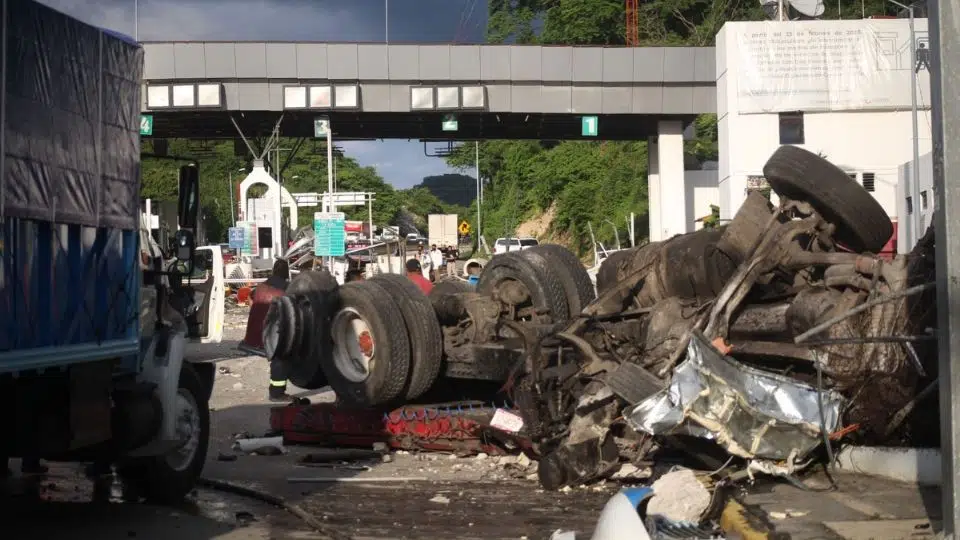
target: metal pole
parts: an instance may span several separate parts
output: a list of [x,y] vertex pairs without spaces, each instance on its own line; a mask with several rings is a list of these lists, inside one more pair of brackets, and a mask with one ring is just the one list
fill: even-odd
[[384,0],[385,20],[385,43],[389,45],[389,0]]
[[234,185],[232,181],[232,171],[228,171],[228,186],[229,196],[231,211],[231,226],[234,227],[236,226],[236,220],[235,211],[236,205],[234,201]]
[[135,35],[135,41],[139,41],[139,0],[134,0],[134,9],[135,27],[134,31]]
[[960,222],[954,218],[960,209],[960,183],[956,180],[960,170],[960,103],[955,97],[960,93],[960,72],[951,68],[960,58],[960,0],[933,0],[928,3],[931,64],[931,99],[933,150],[933,175],[935,204],[935,252],[938,317],[938,332],[941,469],[941,487],[943,538],[956,539],[960,533],[960,495],[957,490],[960,477],[960,411],[960,364],[954,361],[954,356],[960,353],[960,332],[949,331],[960,326]]
[[477,207],[477,229],[476,233],[479,241],[479,237],[481,233],[481,223],[482,185],[479,162],[479,141],[475,141],[475,169],[476,181],[477,201],[476,199]]
[[373,223],[372,205],[373,199],[373,193],[367,193],[368,211],[368,219],[369,225],[368,240],[370,241],[370,245],[374,244],[373,243],[374,228]]
[[[332,125],[332,119],[328,121],[326,136],[327,154],[328,193],[328,212],[336,212],[336,207],[334,199],[334,184],[333,161]],[[328,258],[327,269],[333,275],[333,256]]]
[[922,225],[921,213],[919,179],[920,171],[919,130],[917,88],[919,82],[916,67],[917,60],[914,6],[910,5],[908,10],[911,58],[911,69],[910,73],[911,95],[913,150],[911,182],[911,195],[913,203],[913,217],[914,243],[924,233],[920,229]]
[[332,130],[332,126],[329,122],[326,135],[327,153],[328,194],[328,212],[336,212],[336,207],[333,194],[334,194],[334,180],[333,157]]
[[276,201],[274,207],[275,216],[273,221],[274,231],[274,247],[275,251],[274,258],[280,258],[284,251],[283,247],[282,232],[282,187],[279,163],[280,154],[279,143],[279,137],[277,137],[277,147],[274,152],[274,166],[276,186]]
[[919,167],[919,127],[917,89],[919,78],[916,70],[917,62],[916,48],[915,15],[914,4],[906,5],[896,0],[887,0],[891,3],[908,11],[911,68],[910,75],[913,151],[911,167],[911,173],[909,177],[910,184],[909,189],[905,189],[905,193],[908,193],[911,201],[911,213],[909,219],[912,241],[916,242],[924,232],[920,230],[922,222],[920,210]]

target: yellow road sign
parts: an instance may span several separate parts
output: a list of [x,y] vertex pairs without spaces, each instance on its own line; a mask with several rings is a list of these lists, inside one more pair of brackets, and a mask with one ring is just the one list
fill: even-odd
[[464,235],[469,234],[470,230],[470,226],[468,222],[466,221],[462,221],[459,226],[459,232]]

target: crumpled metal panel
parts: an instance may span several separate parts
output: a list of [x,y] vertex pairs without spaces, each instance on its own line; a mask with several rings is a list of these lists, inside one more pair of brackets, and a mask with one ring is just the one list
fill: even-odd
[[[634,429],[654,435],[669,434],[686,434],[714,440],[732,454],[747,458],[783,460],[791,456],[798,458],[807,454],[822,442],[817,388],[786,377],[749,367],[719,353],[700,332],[695,332],[688,346],[687,359],[674,370],[673,378],[667,388],[630,409],[625,416]],[[825,426],[830,433],[837,429],[845,399],[836,392],[824,390],[822,394]]]

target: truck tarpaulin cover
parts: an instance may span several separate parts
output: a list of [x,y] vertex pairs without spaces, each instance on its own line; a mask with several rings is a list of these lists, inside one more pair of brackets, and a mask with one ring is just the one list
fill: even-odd
[[2,32],[7,47],[1,72],[5,86],[0,120],[4,136],[0,143],[3,177],[0,187],[0,217],[12,217],[71,224],[132,230],[138,227],[140,83],[144,56],[139,45],[75,20],[39,4],[23,0],[0,0],[5,15]]

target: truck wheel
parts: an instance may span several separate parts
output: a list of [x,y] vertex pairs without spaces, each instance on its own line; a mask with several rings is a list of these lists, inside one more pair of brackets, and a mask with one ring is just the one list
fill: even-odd
[[205,398],[202,381],[191,365],[185,363],[180,371],[178,392],[175,405],[176,415],[176,432],[184,445],[163,456],[139,459],[134,462],[120,467],[120,476],[133,486],[147,501],[162,504],[171,504],[179,501],[192,491],[203,469],[208,449],[210,430],[209,403]]
[[547,260],[556,272],[564,289],[570,311],[571,318],[577,317],[586,306],[596,298],[594,286],[584,266],[576,255],[562,246],[553,244],[541,244],[519,252],[523,255],[533,253],[537,253]]
[[447,295],[463,293],[476,291],[476,286],[468,282],[457,279],[452,279],[448,280],[443,280],[435,283],[427,297],[432,301],[436,299]]
[[601,295],[616,284],[619,280],[619,275],[620,267],[629,264],[629,261],[638,250],[643,248],[631,248],[626,250],[616,251],[605,258],[600,265],[596,277],[596,284],[597,294]]
[[524,256],[517,252],[510,252],[493,257],[480,275],[477,287],[479,293],[492,296],[496,291],[504,301],[512,301],[503,295],[511,285],[520,285],[519,289],[529,295],[529,299],[514,306],[519,309],[532,307],[537,312],[547,311],[551,323],[569,319],[569,308],[564,289],[556,272],[550,268],[548,260],[535,253]]
[[295,386],[309,390],[315,390],[328,386],[328,380],[322,368],[324,357],[330,355],[330,327],[331,313],[335,311],[338,300],[337,293],[339,286],[336,280],[328,271],[302,271],[291,282],[285,293],[298,296],[296,304],[302,320],[300,339],[295,346],[294,353],[285,357],[288,367],[289,379]]
[[824,219],[836,226],[836,240],[855,252],[867,251],[876,253],[881,250],[894,233],[890,218],[874,197],[842,170],[823,158],[799,147],[784,145],[775,151],[763,167],[764,176],[776,193],[794,200],[806,201],[820,213]]
[[340,400],[352,405],[368,407],[387,403],[402,395],[406,387],[410,368],[410,342],[405,325],[397,323],[403,319],[402,312],[387,290],[375,281],[360,281],[347,284],[339,288],[340,308],[333,316],[329,328],[332,340],[331,354],[324,357],[322,365],[330,384]]
[[409,400],[416,399],[425,393],[435,382],[440,372],[443,350],[443,336],[432,304],[426,295],[407,277],[395,274],[381,274],[372,278],[372,281],[380,283],[392,296],[401,310],[410,341],[410,357],[411,363],[409,384],[404,396]]
[[263,329],[263,336],[264,351],[268,359],[272,360],[290,355],[295,349],[301,338],[301,331],[302,325],[295,304],[289,296],[279,296],[272,300],[265,318]]

